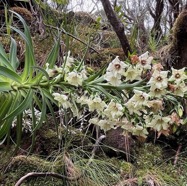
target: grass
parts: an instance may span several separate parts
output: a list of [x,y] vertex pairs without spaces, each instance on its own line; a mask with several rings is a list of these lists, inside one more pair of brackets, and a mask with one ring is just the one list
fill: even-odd
[[135,159],[130,163],[116,157],[110,158],[106,155],[100,153],[92,159],[90,159],[92,155],[90,151],[85,151],[80,147],[76,147],[69,149],[64,149],[53,151],[50,156],[29,155],[28,157],[24,155],[18,155],[11,159],[11,154],[4,154],[7,152],[1,150],[0,158],[3,159],[0,168],[1,173],[0,178],[0,184],[9,185],[14,185],[17,180],[28,172],[36,171],[34,172],[54,172],[67,175],[68,176],[72,176],[83,175],[77,181],[71,182],[49,177],[37,178],[33,178],[23,183],[23,185],[43,185],[43,184],[51,186],[53,185],[58,186],[62,185],[75,186],[131,186],[129,185],[146,186],[150,185],[159,186],[185,186],[187,183],[187,159],[185,156],[187,152],[182,152],[179,156],[177,164],[173,165],[173,157],[164,158],[164,149],[158,145],[146,143],[144,145],[137,147],[133,154]]

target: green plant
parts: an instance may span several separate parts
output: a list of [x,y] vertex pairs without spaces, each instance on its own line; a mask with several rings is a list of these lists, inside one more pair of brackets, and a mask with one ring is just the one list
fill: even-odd
[[7,6],[3,6],[5,7],[5,16],[6,30],[8,35],[10,35],[11,31],[10,26],[12,23],[12,21],[13,17],[11,16],[12,17],[8,17],[8,11]]
[[[24,39],[25,43],[25,58],[24,67],[22,71],[18,71],[19,61],[17,58],[17,45],[15,39],[11,38],[10,52],[8,56],[4,50],[2,45],[0,43],[0,57],[1,61],[0,66],[0,95],[1,99],[0,128],[0,139],[10,138],[10,131],[12,123],[15,117],[17,117],[16,129],[17,137],[17,145],[19,145],[21,140],[23,112],[29,108],[31,109],[32,113],[32,129],[33,137],[35,132],[42,124],[45,119],[46,111],[48,107],[53,116],[54,114],[50,101],[55,102],[52,96],[50,96],[49,83],[48,81],[43,81],[41,77],[45,76],[49,78],[47,73],[41,68],[36,66],[36,63],[34,55],[32,41],[29,30],[25,22],[21,16],[14,12],[14,14],[23,24],[24,28],[24,32],[21,31],[14,27],[10,26],[13,30],[20,34],[20,36]],[[48,57],[47,61],[52,68],[57,58],[59,45],[58,41],[54,46],[51,52]],[[39,107],[42,112],[41,116],[38,123],[36,123],[36,119],[34,111],[34,107]],[[37,97],[40,95],[41,96],[41,100]]]
[[162,41],[162,38],[160,38],[156,39],[155,37],[150,34],[148,40],[148,46],[149,50],[153,51],[151,52],[156,52],[156,50],[157,50],[159,46]]
[[[186,84],[187,78],[185,68],[179,70],[173,69],[170,71],[163,71],[161,64],[152,64],[153,57],[149,56],[148,51],[140,56],[132,55],[130,61],[120,61],[117,56],[107,67],[105,66],[96,72],[88,69],[84,64],[84,60],[79,61],[71,57],[69,51],[67,56],[64,56],[64,63],[60,66],[55,65],[59,53],[60,41],[56,42],[43,67],[38,67],[35,60],[32,42],[28,27],[23,19],[18,14],[14,13],[24,25],[24,33],[15,27],[10,27],[15,31],[25,40],[25,63],[22,71],[18,71],[19,62],[16,56],[17,47],[15,39],[11,38],[10,55],[6,54],[1,44],[0,47],[0,98],[1,103],[0,110],[0,139],[9,138],[12,124],[16,117],[17,146],[21,143],[22,126],[24,114],[27,109],[31,110],[32,123],[31,128],[32,137],[34,142],[36,130],[40,128],[46,119],[47,108],[51,113],[57,126],[58,125],[55,116],[52,104],[56,104],[63,112],[64,123],[68,126],[69,118],[73,117],[79,119],[84,117],[84,113],[88,111],[93,114],[89,122],[98,126],[105,132],[113,128],[121,127],[126,131],[140,137],[145,138],[148,136],[150,130],[154,130],[158,135],[158,138],[161,134],[168,135],[176,131],[177,127],[186,123],[183,102],[186,98],[187,90]],[[35,112],[36,107],[40,110],[41,114],[37,120]]]

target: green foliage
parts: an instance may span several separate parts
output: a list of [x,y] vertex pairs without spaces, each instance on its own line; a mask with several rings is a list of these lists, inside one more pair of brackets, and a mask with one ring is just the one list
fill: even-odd
[[[13,37],[11,40],[10,54],[8,56],[0,44],[0,57],[1,61],[0,72],[0,93],[2,98],[7,98],[1,100],[0,129],[0,139],[9,137],[12,124],[17,117],[17,122],[16,126],[17,132],[17,144],[20,144],[22,129],[22,122],[25,110],[31,109],[32,115],[31,131],[34,144],[36,130],[40,128],[46,119],[46,113],[48,109],[56,122],[53,108],[53,104],[57,105],[64,113],[64,122],[67,126],[70,118],[84,118],[85,111],[92,113],[92,117],[88,122],[99,126],[105,132],[111,129],[123,126],[123,130],[139,137],[146,138],[149,134],[150,129],[156,131],[158,137],[162,134],[167,135],[176,131],[179,126],[185,124],[185,117],[183,101],[186,97],[187,89],[185,85],[187,78],[185,68],[179,70],[173,69],[170,72],[161,70],[159,64],[152,64],[153,57],[147,52],[140,56],[130,55],[130,60],[126,61],[120,61],[118,56],[109,64],[106,69],[106,65],[96,72],[87,70],[87,68],[84,64],[84,58],[80,61],[71,57],[68,51],[68,55],[63,57],[63,64],[58,66],[55,63],[58,57],[60,46],[60,42],[56,41],[42,68],[38,67],[35,59],[32,41],[28,28],[24,20],[18,14],[14,13],[24,25],[24,32],[12,26],[10,27],[19,34],[25,42],[25,59],[23,71],[18,71],[19,62],[16,56],[17,46]],[[35,112],[35,108],[39,109],[41,113],[37,119]]]
[[150,51],[155,52],[156,52],[156,51],[158,48],[160,44],[161,40],[161,37],[160,39],[156,39],[153,35],[152,37],[150,33],[148,41],[148,47]]
[[[39,128],[45,119],[48,100],[53,98],[48,98],[44,96],[50,92],[45,88],[48,87],[48,82],[43,83],[42,78],[46,73],[42,72],[45,70],[36,70],[36,63],[33,49],[32,40],[30,34],[29,29],[26,24],[22,17],[16,13],[12,12],[23,24],[24,28],[24,32],[21,31],[14,27],[10,26],[13,30],[20,34],[20,36],[24,39],[25,43],[25,59],[23,71],[18,71],[19,62],[17,58],[17,45],[14,39],[11,37],[10,54],[11,55],[7,55],[3,48],[3,47],[0,43],[0,57],[1,61],[0,66],[0,86],[1,84],[0,92],[1,102],[0,125],[0,139],[7,138],[10,131],[13,120],[17,117],[17,143],[19,144],[21,139],[22,127],[22,122],[23,112],[29,108],[38,106],[42,110],[42,114],[40,120],[37,124],[33,124],[32,130]],[[50,66],[53,66],[57,58],[58,52],[58,48],[59,44],[57,42],[48,57],[47,62],[49,62]],[[42,98],[41,101],[36,102],[33,100],[38,100],[38,94],[40,94]]]

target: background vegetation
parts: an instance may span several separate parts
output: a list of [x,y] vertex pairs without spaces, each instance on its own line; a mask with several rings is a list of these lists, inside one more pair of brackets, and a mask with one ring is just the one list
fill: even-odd
[[83,1],[56,1],[10,1],[0,1],[1,20],[0,53],[0,158],[0,185],[78,185],[82,186],[93,185],[103,186],[146,185],[166,186],[173,185],[186,185],[186,171],[187,167],[186,152],[186,99],[187,95],[186,54],[186,2],[177,0],[136,1],[101,1],[90,1],[90,12],[80,10],[86,6]]

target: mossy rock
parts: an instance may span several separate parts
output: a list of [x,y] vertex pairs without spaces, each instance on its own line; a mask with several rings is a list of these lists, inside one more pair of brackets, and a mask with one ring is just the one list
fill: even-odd
[[129,157],[131,153],[130,149],[132,149],[134,145],[134,141],[129,134],[125,135],[124,136],[123,129],[119,127],[118,128],[109,130],[106,134],[106,138],[103,141],[103,149],[106,154],[110,157],[120,157],[120,158],[129,160],[130,157]]
[[[5,174],[1,175],[2,180],[0,180],[0,185],[3,184],[7,186],[11,186],[15,185],[16,181],[18,181],[20,178],[28,173],[33,172],[57,172],[62,173],[63,167],[64,166],[61,161],[55,162],[50,162],[36,156],[25,156],[22,155],[14,157],[12,159],[4,171],[4,173]],[[62,185],[62,180],[57,179],[49,177],[46,177],[42,178],[33,178],[26,181],[21,185],[41,185],[45,184],[50,185],[54,185],[54,183],[59,186]]]

